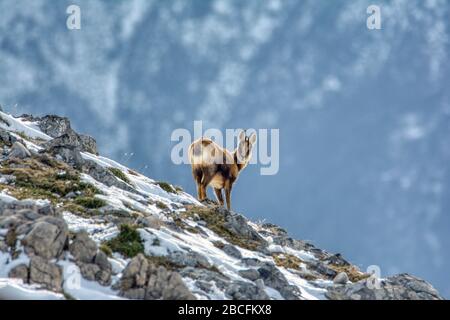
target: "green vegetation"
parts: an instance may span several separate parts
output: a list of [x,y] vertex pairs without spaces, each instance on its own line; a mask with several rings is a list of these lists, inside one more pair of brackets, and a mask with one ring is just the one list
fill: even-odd
[[159,182],[154,182],[165,191],[169,193],[177,193],[176,189],[172,187],[169,183],[161,181],[157,181]]
[[85,196],[91,197],[101,192],[90,184],[81,181],[79,173],[63,163],[45,156],[37,156],[32,158],[19,160],[15,159],[8,160],[3,163],[4,167],[0,168],[0,174],[7,174],[15,176],[16,180],[14,186],[4,186],[11,194],[11,195],[19,199],[34,198],[45,198],[54,203],[60,201],[59,199],[71,192],[80,192]]
[[168,206],[162,202],[160,201],[156,201],[155,205],[156,205],[157,208],[164,210],[164,209],[168,209]]
[[82,196],[84,197],[79,197],[74,200],[75,204],[82,206],[89,209],[97,209],[102,207],[106,205],[106,202],[102,199],[94,197],[86,197]]
[[107,245],[105,244],[101,244],[99,248],[99,250],[103,251],[108,257],[111,257],[113,252],[112,252],[111,248]]
[[112,252],[116,252],[120,253],[126,257],[130,258],[135,256],[140,253],[144,253],[144,247],[143,242],[138,231],[137,232],[137,227],[125,224],[119,227],[119,234],[114,238],[103,243],[103,245],[108,247]]
[[129,184],[130,182],[129,178],[126,175],[123,171],[117,168],[113,167],[109,167],[108,170],[112,173],[118,178],[123,181]]

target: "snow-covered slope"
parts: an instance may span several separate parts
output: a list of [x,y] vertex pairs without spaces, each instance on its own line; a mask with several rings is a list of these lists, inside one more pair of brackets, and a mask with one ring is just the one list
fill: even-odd
[[247,220],[244,216],[220,207],[213,202],[199,203],[194,197],[167,183],[155,181],[112,160],[95,154],[95,142],[89,139],[89,143],[69,127],[64,133],[53,138],[49,135],[63,123],[68,124],[68,120],[56,117],[34,118],[30,116],[15,118],[0,111],[0,145],[3,149],[0,159],[0,298],[21,299],[118,299],[129,298],[144,299],[333,299],[408,298],[417,299],[440,298],[438,293],[422,280],[404,274],[383,280],[364,273],[338,255],[330,254],[306,242],[290,238],[283,229],[269,223],[258,223]]

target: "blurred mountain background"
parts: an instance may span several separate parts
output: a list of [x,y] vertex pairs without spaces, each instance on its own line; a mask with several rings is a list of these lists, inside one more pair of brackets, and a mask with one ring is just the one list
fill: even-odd
[[[93,1],[1,0],[0,5],[0,102],[5,110],[14,114],[31,113],[35,115],[56,114],[69,116],[76,130],[95,136],[102,153],[155,178],[172,182],[196,194],[188,165],[175,166],[170,159],[170,133],[177,128],[193,129],[193,120],[204,120],[204,128],[280,128],[280,170],[275,176],[260,176],[258,164],[250,166],[242,174],[234,190],[233,208],[256,220],[266,220],[283,226],[295,237],[309,240],[329,251],[340,252],[363,268],[378,262],[383,277],[399,272],[410,272],[429,281],[445,296],[450,297],[450,104],[450,66],[449,61],[450,3],[445,0],[348,1],[248,0]],[[81,7],[81,30],[67,30],[66,7],[75,3]],[[381,7],[382,30],[368,30],[366,9],[372,3]]]

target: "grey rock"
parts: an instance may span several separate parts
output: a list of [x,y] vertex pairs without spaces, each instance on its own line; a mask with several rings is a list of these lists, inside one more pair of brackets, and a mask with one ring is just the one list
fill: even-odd
[[238,259],[242,259],[242,254],[234,245],[228,244],[223,244],[222,250],[227,254],[230,256]]
[[97,244],[90,238],[88,233],[84,229],[76,234],[73,240],[69,246],[69,250],[75,260],[79,261],[83,263],[93,263],[95,257],[97,253]]
[[90,136],[89,135],[79,134],[79,137],[81,145],[82,150],[93,154],[98,155],[96,140]]
[[299,292],[297,287],[290,285],[282,273],[277,269],[275,265],[266,262],[263,266],[258,269],[259,275],[260,273],[260,278],[264,280],[265,285],[279,291],[282,296],[286,299],[291,300],[295,300],[300,298],[301,293]]
[[36,256],[31,258],[30,265],[30,283],[35,283],[43,285],[46,289],[51,290],[58,292],[62,292],[62,271],[60,267],[54,263],[52,263],[40,257]]
[[12,175],[8,175],[0,174],[0,179],[2,179],[4,184],[9,184],[7,185],[14,183],[15,183],[16,179],[16,177]]
[[225,290],[228,285],[230,281],[226,276],[217,272],[212,270],[192,267],[185,267],[179,271],[182,277],[188,277],[197,281],[201,281],[210,283],[214,283],[221,290]]
[[161,266],[157,268],[155,267],[150,268],[149,273],[149,277],[147,289],[145,299],[150,300],[158,299],[169,300],[196,300],[195,296],[191,293],[184,283],[179,273],[173,271],[169,271]]
[[379,282],[377,287],[370,279],[360,281],[355,283],[349,283],[345,285],[336,285],[328,287],[325,295],[328,299],[337,300],[443,300],[443,297],[428,283],[423,280],[408,274],[400,274],[388,278],[385,280]]
[[[17,138],[11,135],[8,131],[3,129],[4,128],[0,128],[0,141],[1,141],[8,146],[12,146],[17,140]],[[0,119],[0,123],[2,121],[1,117]]]
[[24,219],[23,218],[19,216],[15,216],[11,215],[12,216],[6,216],[0,217],[0,228],[9,229],[15,229],[24,222]]
[[77,265],[79,266],[81,274],[84,278],[90,281],[92,281],[96,280],[96,276],[101,270],[99,266],[95,264],[91,263],[78,263]]
[[59,137],[65,133],[71,128],[69,119],[66,117],[62,117],[54,115],[47,115],[38,119],[38,125],[41,131],[53,138]]
[[96,180],[110,187],[114,186],[120,189],[134,193],[138,193],[136,190],[126,183],[116,177],[113,173],[91,160],[84,160],[82,168],[83,172],[89,175]]
[[258,286],[248,282],[239,281],[235,281],[229,286],[225,292],[225,294],[234,300],[267,300],[271,298],[266,294],[264,290],[259,287]]
[[336,284],[346,284],[349,280],[347,273],[343,272],[341,272],[337,274],[333,280],[333,283]]
[[121,280],[121,285],[120,285],[122,293],[132,288],[142,288],[146,285],[147,281],[147,273],[149,266],[148,262],[144,255],[139,254],[131,260],[126,267],[123,272]]
[[101,271],[96,274],[95,280],[104,286],[108,286],[110,285],[112,281],[111,276],[111,272],[106,270],[99,270]]
[[41,217],[41,215],[37,210],[27,209],[22,209],[18,211],[17,210],[16,214],[21,216],[30,221],[34,221]]
[[82,147],[79,136],[72,130],[68,130],[63,134],[43,144],[44,150],[41,152],[47,152],[76,168],[81,168],[83,161],[80,152],[82,151]]
[[[227,211],[225,214],[225,221],[224,226],[230,231],[238,236],[242,237],[246,239],[259,242],[262,244],[266,244],[266,241],[259,235],[257,231],[252,228],[248,223],[246,219],[241,215],[233,213]],[[223,209],[218,211],[224,213]]]
[[252,281],[254,281],[260,278],[260,273],[255,269],[248,269],[244,270],[241,270],[238,272],[241,277],[248,279]]
[[146,291],[146,289],[144,288],[131,288],[133,289],[129,289],[121,293],[122,296],[128,299],[138,300],[142,300],[145,299]]
[[330,256],[325,259],[325,262],[328,264],[332,264],[338,266],[347,266],[351,264],[343,258],[341,254],[337,253],[338,254],[332,255]]
[[15,141],[12,146],[8,156],[11,158],[14,158],[23,159],[31,157],[31,153],[22,143]]
[[30,232],[23,238],[22,243],[25,247],[25,251],[27,254],[36,255],[48,259],[56,258],[61,254],[68,238],[68,230],[67,225],[63,219],[52,217],[45,217],[39,219],[34,223]]
[[310,261],[308,266],[310,269],[327,278],[329,278],[333,279],[337,274],[338,273],[334,270],[328,267],[327,265],[320,261]]
[[203,291],[207,293],[210,293],[212,290],[213,285],[212,283],[200,280],[197,280],[195,283],[196,287]]
[[243,258],[242,261],[246,266],[254,267],[258,266],[262,266],[264,263],[259,260],[255,258]]
[[84,278],[91,281],[95,281],[99,282],[102,286],[107,286],[111,284],[111,268],[102,269],[99,265],[92,263],[86,263],[78,262],[77,265],[79,266],[80,270],[81,273]]
[[21,265],[18,265],[9,271],[8,277],[13,278],[22,279],[24,283],[28,283],[29,272],[28,267],[28,266],[24,264],[19,264]]
[[187,252],[186,252],[177,251],[173,252],[168,255],[168,259],[176,265],[183,266],[200,267],[207,268],[211,267],[211,265],[208,261],[206,257],[198,253],[193,251]]
[[102,251],[98,251],[97,255],[95,256],[94,263],[99,266],[101,270],[103,270],[111,272],[112,268],[111,264],[108,259],[107,255]]
[[139,254],[132,259],[124,270],[120,283],[120,295],[128,298],[137,299],[157,299],[178,300],[195,299],[195,298],[185,285],[180,275],[176,272],[168,270],[162,266],[156,267],[150,264],[142,254]]
[[55,156],[57,159],[63,161],[71,166],[76,169],[81,169],[84,162],[84,160],[81,155],[80,150],[73,147],[62,147],[56,146],[51,148],[45,149],[45,152],[48,152]]
[[78,196],[77,195],[75,192],[72,191],[68,193],[65,195],[65,198],[72,199]]
[[0,252],[7,252],[8,250],[8,246],[5,241],[1,240],[0,241]]
[[48,204],[45,204],[37,208],[37,212],[41,215],[52,216],[58,217],[59,216],[54,209],[52,205]]
[[15,230],[16,235],[19,236],[27,234],[30,232],[33,226],[31,222],[26,222],[28,223],[24,223],[18,226]]

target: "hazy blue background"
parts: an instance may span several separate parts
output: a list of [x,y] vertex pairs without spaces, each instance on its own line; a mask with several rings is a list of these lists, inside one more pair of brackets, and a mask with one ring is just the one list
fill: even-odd
[[[76,130],[96,136],[101,152],[154,178],[173,182],[193,193],[194,187],[188,166],[174,166],[170,160],[170,132],[179,127],[192,128],[193,120],[202,119],[207,126],[227,127],[280,128],[280,172],[274,176],[260,176],[258,166],[252,166],[242,174],[234,192],[234,208],[255,220],[266,220],[284,226],[295,237],[308,240],[332,252],[340,252],[364,269],[370,264],[379,264],[383,276],[399,272],[409,272],[429,280],[446,296],[450,297],[450,89],[449,48],[450,6],[448,1],[349,1],[276,1],[179,0],[167,1],[32,1],[0,0],[0,102],[6,110],[15,114],[28,113],[39,115],[51,113],[69,116]],[[373,3],[381,6],[382,31],[371,31],[366,28],[366,7]],[[66,30],[66,7],[73,3],[81,6],[82,30]]]

